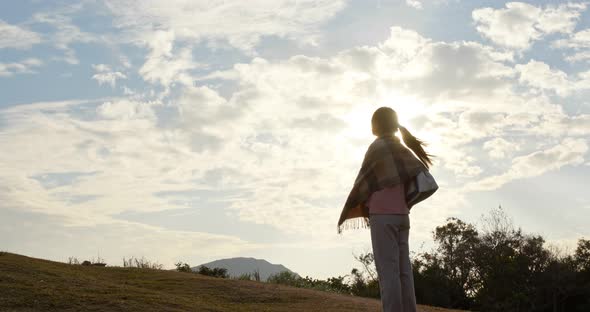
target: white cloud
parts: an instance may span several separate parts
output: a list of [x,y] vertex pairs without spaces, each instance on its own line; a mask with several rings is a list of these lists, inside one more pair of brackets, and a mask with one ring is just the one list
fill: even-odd
[[480,175],[484,170],[479,166],[475,165],[477,159],[463,151],[451,151],[449,150],[444,153],[440,158],[445,169],[451,170],[457,178],[474,178]]
[[106,1],[107,5],[115,17],[116,26],[135,32],[144,34],[159,30],[170,31],[174,32],[179,40],[189,40],[195,43],[205,40],[226,42],[232,46],[247,51],[252,51],[263,36],[275,36],[313,44],[317,39],[319,26],[334,15],[344,7],[345,1],[315,0],[292,1],[288,0],[273,1],[269,0],[259,0],[244,2],[229,2],[221,0],[210,1],[168,0],[158,0],[140,1],[126,0],[124,1]]
[[533,60],[531,60],[526,64],[520,64],[515,67],[520,73],[519,81],[524,84],[534,87],[544,89],[554,89],[558,95],[566,95],[570,92],[572,85],[568,79],[567,74],[559,70],[552,69],[545,63]]
[[405,2],[408,6],[419,10],[423,9],[425,5],[432,5],[436,6],[443,5],[448,5],[452,2],[458,3],[461,0],[406,0]]
[[[115,216],[125,211],[143,212],[187,207],[168,199],[155,196],[159,192],[187,187],[185,183],[178,185],[167,183],[166,180],[178,183],[193,175],[193,171],[200,167],[199,157],[173,160],[182,153],[182,148],[173,144],[162,144],[153,129],[153,124],[138,107],[134,113],[124,109],[125,102],[113,102],[101,105],[100,114],[109,118],[92,121],[78,121],[65,117],[70,108],[44,109],[48,113],[30,112],[15,112],[4,116],[12,119],[10,128],[2,131],[0,142],[1,147],[17,146],[21,148],[32,147],[32,151],[19,154],[20,159],[4,154],[0,158],[1,185],[12,185],[0,190],[3,207],[13,207],[23,211],[34,211],[67,217],[67,226],[83,227],[113,224],[117,223]],[[83,179],[51,188],[46,188],[31,177],[44,172],[86,172],[90,170],[95,172]],[[171,252],[185,239],[193,238],[195,243],[206,244],[211,237],[202,234],[174,231],[163,231],[160,239],[150,238],[154,243],[177,237],[178,242],[169,241]],[[151,245],[141,237],[153,234],[152,230],[138,232],[137,238],[144,243],[128,250],[136,250]],[[36,152],[54,150],[40,161]],[[116,238],[118,231],[113,231],[114,241],[123,241]],[[76,110],[84,108],[78,105],[71,108]],[[19,142],[23,135],[27,136],[26,140]],[[138,227],[124,226],[130,230]],[[140,103],[128,103],[137,107]],[[196,161],[195,166],[190,165],[191,161]],[[229,248],[237,247],[233,242]],[[12,138],[6,139],[7,132]],[[14,167],[4,167],[6,163]],[[206,209],[198,206],[193,209]]]
[[555,91],[559,96],[566,96],[573,92],[590,88],[590,75],[586,72],[579,73],[577,79],[572,79],[563,71],[556,69],[552,69],[545,63],[533,60],[531,60],[526,64],[520,64],[516,66],[516,70],[520,73],[519,81],[523,84],[536,88]]
[[[353,175],[364,151],[363,146],[372,140],[368,123],[372,109],[384,104],[394,106],[405,118],[428,111],[428,107],[414,108],[408,106],[460,98],[480,99],[484,95],[493,95],[497,92],[507,92],[509,84],[502,79],[513,77],[513,70],[503,62],[512,61],[512,56],[472,42],[440,43],[429,40],[412,31],[394,27],[388,40],[375,47],[364,47],[343,51],[334,57],[315,58],[299,55],[284,61],[272,62],[258,58],[247,64],[237,64],[231,72],[216,73],[215,78],[235,79],[241,85],[240,92],[254,95],[243,101],[244,109],[243,115],[236,123],[246,122],[240,133],[247,137],[266,135],[264,140],[240,145],[264,161],[265,169],[251,173],[251,182],[257,186],[254,192],[232,206],[241,219],[271,225],[290,231],[300,231],[307,228],[323,228],[330,225],[330,219],[322,221],[316,220],[314,210],[325,212],[321,207],[340,203],[325,200],[321,194],[345,193],[350,185],[346,182],[354,178],[342,175]],[[441,126],[423,125],[417,135],[428,140],[432,151],[440,151],[438,159],[448,169],[465,178],[477,176],[484,169],[474,164],[478,159],[459,149],[458,145],[468,143],[475,138],[499,131],[505,123],[503,117],[497,114],[478,115],[475,111],[464,116],[458,128],[449,129],[448,137]],[[330,115],[329,120],[338,120],[330,131],[330,124],[325,125],[326,132],[320,132],[304,123],[294,123],[289,120],[316,120]],[[314,187],[296,172],[308,172],[302,176],[317,176],[321,167],[322,181],[329,181],[330,187],[321,183]],[[343,146],[331,146],[322,142],[333,141],[335,136],[341,138]],[[290,162],[297,171],[281,166],[295,155],[297,159]],[[347,156],[334,160],[323,157],[334,153]],[[275,206],[296,208],[276,210]],[[467,128],[475,129],[478,133],[470,134]],[[287,124],[298,128],[291,129],[285,128]],[[312,208],[317,201],[322,206]],[[300,221],[284,223],[286,219]],[[423,95],[426,100],[414,97]],[[483,120],[489,127],[482,127]],[[449,127],[457,127],[453,121]]]
[[479,138],[499,133],[506,124],[505,118],[508,116],[504,113],[483,111],[477,108],[465,111],[460,114],[458,120],[458,127],[463,130],[462,133],[470,133],[472,137]]
[[41,60],[34,58],[29,58],[19,62],[11,63],[0,63],[0,77],[10,77],[17,74],[31,74],[36,73],[35,69],[39,67],[43,64]]
[[567,61],[573,63],[577,62],[590,61],[590,52],[587,50],[590,49],[590,29],[586,29],[572,34],[569,38],[557,40],[553,42],[552,46],[555,48],[566,49],[573,49],[573,51],[568,50],[566,58]]
[[489,95],[503,90],[509,86],[505,79],[514,75],[514,70],[505,63],[512,60],[513,54],[500,52],[475,42],[432,42],[418,35],[414,32],[393,27],[390,38],[380,46],[384,55],[377,60],[381,78],[386,82],[391,82],[391,88],[402,88],[419,96],[429,98],[456,98]]
[[584,49],[590,47],[590,29],[586,29],[575,33],[569,38],[555,41],[553,45],[556,47],[563,48]]
[[81,31],[79,27],[72,22],[72,15],[80,10],[84,7],[85,3],[78,3],[78,4],[62,7],[61,9],[47,12],[35,13],[32,18],[32,22],[49,25],[55,29],[55,31],[48,35],[48,41],[56,47],[64,52],[63,56],[56,58],[71,64],[80,64],[75,51],[69,46],[73,43],[81,42],[82,43],[94,42],[99,41],[99,37],[94,34]]
[[406,3],[407,5],[416,9],[422,9],[423,7],[422,3],[420,1],[416,0],[406,0]]
[[157,103],[141,102],[125,99],[118,99],[111,101],[106,101],[98,106],[96,109],[98,116],[108,119],[121,120],[155,120],[156,117],[153,111],[153,106],[158,104]]
[[516,151],[518,151],[521,149],[519,145],[514,143],[515,142],[510,142],[502,138],[497,138],[484,142],[483,149],[488,151],[490,156],[495,159],[503,159],[509,156]]
[[9,24],[0,19],[0,49],[4,48],[27,49],[31,48],[32,46],[41,42],[41,36],[37,33],[21,27],[19,26]]
[[147,56],[146,61],[140,69],[139,72],[143,79],[152,83],[159,83],[167,88],[174,83],[180,83],[187,86],[192,86],[193,80],[190,71],[203,66],[193,61],[191,49],[184,48],[179,51],[174,52],[174,42],[175,36],[173,31],[157,31],[152,34],[152,38],[147,42],[151,50]]
[[184,122],[187,128],[198,129],[206,126],[210,126],[214,124],[219,126],[229,119],[231,120],[240,114],[240,107],[235,106],[237,103],[229,102],[215,91],[207,87],[190,87],[185,89],[181,97],[178,101],[179,111]]
[[[337,97],[330,100],[352,104],[370,101],[393,91],[398,91],[429,99],[465,97],[487,95],[507,89],[509,85],[505,78],[515,75],[514,69],[506,65],[512,58],[512,53],[503,53],[474,42],[433,42],[413,31],[392,26],[390,38],[375,47],[363,47],[346,50],[331,58],[313,58],[301,55],[293,57],[287,61],[271,64],[260,58],[254,59],[250,65],[239,64],[235,66],[232,74],[222,74],[230,78],[241,79],[246,82],[255,84],[269,92],[280,92],[285,96],[299,97],[304,93],[307,99],[316,97],[320,99],[326,96]],[[340,90],[351,90],[348,95]],[[217,77],[221,77],[222,73],[217,73]]]
[[166,0],[134,1],[107,1],[106,5],[115,17],[115,25],[127,32],[134,43],[146,46],[151,50],[139,72],[146,81],[163,85],[167,90],[176,82],[190,87],[197,78],[191,71],[205,66],[193,60],[192,48],[198,44],[208,45],[211,49],[234,47],[250,54],[255,54],[255,47],[263,36],[274,36],[293,40],[306,44],[315,44],[318,39],[320,25],[333,16],[344,7],[345,1],[312,0],[296,1],[286,0],[276,1],[260,0],[245,2],[175,0],[171,2]]
[[574,29],[581,15],[587,8],[587,3],[568,3],[555,6],[549,5],[542,9],[541,13],[538,17],[538,22],[534,25],[545,34],[558,33],[571,33]]
[[586,8],[586,4],[561,4],[557,6],[549,5],[543,8],[529,4],[520,2],[510,2],[505,4],[506,8],[501,9],[487,8],[477,9],[472,12],[472,17],[476,23],[478,32],[495,43],[506,47],[523,50],[529,48],[533,42],[539,40],[548,34],[555,33],[562,33],[566,34],[573,31],[579,19],[581,14]]
[[510,169],[501,175],[492,176],[465,186],[465,190],[473,191],[494,190],[513,180],[535,177],[550,171],[557,170],[564,166],[569,165],[577,166],[584,163],[584,157],[588,149],[588,144],[586,140],[582,139],[573,139],[569,138],[563,140],[561,143],[551,148],[535,152],[527,155],[514,158],[511,165]]
[[113,71],[108,65],[104,64],[91,65],[97,74],[92,75],[92,79],[96,80],[99,84],[99,85],[106,84],[110,85],[111,87],[115,87],[117,79],[127,79],[126,75],[121,72],[117,71]]
[[[473,143],[512,132],[527,138],[536,135],[540,124],[549,129],[576,123],[580,133],[584,133],[584,118],[577,116],[568,119],[558,106],[534,95],[514,93],[515,71],[512,55],[475,42],[436,42],[410,30],[394,27],[389,38],[380,44],[349,49],[328,57],[295,56],[276,61],[259,58],[210,75],[216,79],[233,79],[237,88],[224,94],[210,86],[193,86],[185,65],[179,66],[167,75],[157,76],[157,65],[141,73],[146,80],[164,85],[180,84],[178,88],[159,101],[157,96],[132,94],[128,97],[67,105],[47,104],[19,107],[2,113],[0,149],[21,152],[0,155],[0,164],[11,164],[2,167],[2,184],[15,186],[1,195],[3,200],[23,209],[68,216],[84,226],[112,222],[114,217],[126,211],[147,212],[188,207],[206,213],[206,204],[187,201],[180,194],[206,190],[223,190],[224,213],[243,222],[268,225],[283,232],[312,236],[328,243],[335,233],[336,216],[349,189],[366,148],[372,139],[369,119],[374,108],[384,105],[393,106],[413,133],[429,142],[429,150],[437,155],[437,169],[452,176],[448,188],[453,190],[490,169],[482,160],[479,146]],[[147,62],[173,62],[185,46],[178,44],[176,31],[153,32]],[[48,189],[31,177],[54,172],[84,172],[93,174],[76,182]],[[112,68],[104,64],[95,66],[96,70],[106,72]],[[194,63],[190,53],[181,62]],[[561,131],[559,138],[576,134]]]
[[530,131],[541,135],[557,137],[561,136],[582,137],[590,135],[590,114],[580,114],[572,116],[568,116],[563,114],[548,114],[544,121],[544,127],[539,127],[535,128]]
[[[513,54],[499,52],[489,47],[470,42],[433,42],[412,31],[394,27],[389,39],[375,47],[363,47],[344,51],[330,58],[293,57],[287,61],[271,62],[258,58],[247,64],[237,64],[231,72],[216,72],[215,78],[237,80],[242,86],[242,92],[248,91],[256,96],[247,100],[246,112],[256,115],[257,120],[276,118],[276,103],[293,103],[292,106],[282,106],[282,113],[294,118],[317,118],[317,114],[326,112],[345,122],[345,134],[365,139],[370,138],[362,118],[369,119],[371,108],[381,104],[390,105],[400,112],[401,118],[416,118],[410,129],[416,129],[417,135],[431,143],[429,149],[437,156],[437,162],[461,178],[473,178],[485,171],[480,159],[466,150],[466,145],[478,140],[517,133],[524,136],[535,135],[543,128],[543,134],[575,124],[572,130],[553,131],[552,136],[581,135],[586,132],[581,116],[566,117],[560,106],[549,102],[542,96],[515,93],[514,77],[520,72],[511,64]],[[340,115],[358,108],[359,112],[347,117]],[[276,127],[288,122],[268,122]],[[579,85],[573,83],[571,90]]]
[[582,62],[586,61],[590,62],[590,51],[583,51],[579,52],[575,52],[574,54],[566,56],[566,60],[571,63]]

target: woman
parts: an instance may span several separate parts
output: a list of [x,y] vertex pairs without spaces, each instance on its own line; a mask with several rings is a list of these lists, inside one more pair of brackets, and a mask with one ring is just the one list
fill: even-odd
[[[409,254],[408,242],[410,225],[409,218],[410,205],[406,200],[406,185],[422,172],[426,172],[432,163],[430,155],[423,148],[424,143],[415,137],[405,128],[399,125],[396,112],[388,107],[381,107],[374,112],[371,121],[373,134],[377,137],[368,149],[357,177],[344,207],[338,223],[339,233],[345,228],[358,227],[364,220],[364,225],[370,227],[373,252],[379,280],[381,299],[384,312],[399,311],[416,311],[413,277]],[[409,148],[404,147],[395,135],[399,129],[404,143]]]

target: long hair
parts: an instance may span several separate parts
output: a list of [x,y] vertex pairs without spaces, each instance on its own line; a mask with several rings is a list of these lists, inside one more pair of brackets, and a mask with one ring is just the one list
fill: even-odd
[[374,113],[371,120],[373,134],[377,136],[393,135],[399,129],[403,141],[406,146],[411,149],[424,165],[429,169],[432,164],[432,155],[426,152],[424,148],[427,144],[421,140],[412,135],[409,130],[399,124],[397,114],[394,110],[388,107],[379,107]]

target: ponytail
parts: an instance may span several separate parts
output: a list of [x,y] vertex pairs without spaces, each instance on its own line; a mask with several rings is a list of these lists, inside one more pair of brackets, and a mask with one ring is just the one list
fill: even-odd
[[432,164],[432,160],[433,156],[425,151],[423,147],[427,145],[424,142],[412,135],[405,127],[399,126],[399,128],[404,144],[413,151],[416,155],[428,169]]
[[432,160],[433,156],[427,153],[423,148],[426,144],[411,134],[406,128],[399,125],[397,114],[394,110],[388,107],[379,107],[373,114],[371,121],[373,134],[377,136],[389,136],[394,134],[399,129],[400,132],[405,145],[410,148],[423,164],[428,168],[432,165]]

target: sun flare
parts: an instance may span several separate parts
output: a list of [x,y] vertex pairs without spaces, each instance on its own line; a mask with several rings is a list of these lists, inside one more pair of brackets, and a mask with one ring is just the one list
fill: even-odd
[[417,117],[426,113],[424,104],[420,100],[412,96],[402,95],[392,92],[383,97],[380,106],[389,106],[397,112],[398,118],[400,125],[407,126],[412,126],[412,120]]
[[384,106],[390,107],[396,111],[398,115],[398,119],[400,124],[414,129],[413,119],[426,114],[425,104],[415,97],[403,95],[394,92],[389,92],[373,104],[364,103],[357,106],[352,109],[341,118],[347,123],[346,135],[359,139],[372,137],[370,120],[374,111],[378,108]]

